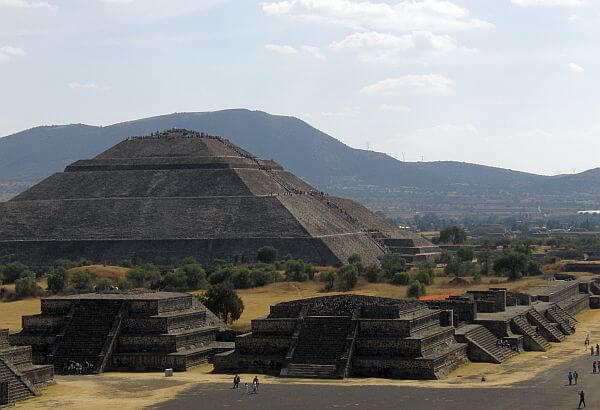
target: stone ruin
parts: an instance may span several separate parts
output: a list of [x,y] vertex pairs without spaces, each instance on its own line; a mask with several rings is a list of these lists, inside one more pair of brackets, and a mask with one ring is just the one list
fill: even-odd
[[463,296],[452,296],[445,300],[412,301],[352,295],[330,296],[287,302],[272,306],[268,317],[252,321],[251,332],[237,337],[234,350],[216,355],[214,361],[215,371],[224,373],[237,372],[262,373],[291,377],[324,378],[341,378],[353,376],[419,379],[436,379],[444,377],[451,371],[467,361],[501,363],[524,351],[547,351],[551,346],[550,342],[559,343],[575,331],[577,323],[574,315],[587,308],[600,308],[600,279],[588,277],[570,281],[551,281],[524,292],[511,292],[501,288],[492,288],[487,291],[469,291]]
[[314,264],[333,265],[346,262],[350,254],[359,254],[367,264],[386,252],[401,253],[408,261],[432,259],[440,252],[438,248],[418,235],[400,229],[353,201],[324,194],[284,169],[274,161],[259,159],[223,138],[184,130],[171,130],[144,137],[134,137],[121,142],[92,159],[77,161],[7,202],[0,203],[0,262],[19,261],[35,268],[45,268],[60,258],[78,259],[83,258],[114,265],[127,259],[136,263],[151,262],[160,266],[170,266],[181,262],[185,257],[192,256],[204,264],[217,258],[253,262],[260,247],[270,245],[278,249],[280,255],[288,254]]
[[451,312],[428,308],[424,303],[403,300],[351,295],[341,295],[314,298],[272,305],[268,318],[252,320],[252,332],[236,337],[236,350],[216,355],[214,362],[216,372],[240,372],[276,374],[286,377],[341,378],[352,376],[428,379],[441,378],[467,361],[467,345],[455,341]]
[[7,405],[39,395],[39,387],[53,382],[53,367],[46,365],[34,365],[32,362],[32,350],[31,346],[14,346],[9,343],[9,333],[8,329],[0,329],[0,407]]
[[41,314],[22,317],[22,332],[10,335],[11,343],[19,346],[30,345],[34,363],[52,365],[57,373],[100,373],[107,370],[138,371],[161,371],[168,368],[183,372],[191,367],[211,360],[215,353],[222,352],[232,348],[232,343],[220,341],[221,336],[231,330],[190,294],[164,292],[144,293],[124,292],[120,293],[95,293],[78,295],[49,297],[41,299]]

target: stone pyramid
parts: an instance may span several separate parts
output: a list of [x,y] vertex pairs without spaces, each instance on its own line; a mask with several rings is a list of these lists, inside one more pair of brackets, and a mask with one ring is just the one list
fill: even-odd
[[440,250],[419,236],[399,229],[355,202],[323,194],[273,161],[259,159],[224,139],[185,130],[171,130],[142,137],[130,137],[92,159],[76,161],[60,173],[56,173],[8,202],[0,203],[0,263],[20,261],[34,267],[46,267],[59,258],[87,258],[96,262],[115,263],[128,259],[135,263],[150,262],[164,266],[179,262],[189,255],[205,263],[216,258],[252,261],[260,247],[270,245],[278,249],[280,257],[287,254],[318,264],[333,264],[344,262],[354,253],[360,254],[365,262],[373,262],[386,251],[404,254],[409,260],[433,257]]

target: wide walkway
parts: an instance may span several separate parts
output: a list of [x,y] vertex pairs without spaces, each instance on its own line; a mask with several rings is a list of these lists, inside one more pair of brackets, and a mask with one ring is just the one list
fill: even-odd
[[[586,394],[587,409],[600,409],[600,374],[592,374],[592,361],[600,358],[584,355],[582,350],[582,356],[539,375],[531,380],[500,388],[486,388],[484,381],[481,388],[433,388],[378,386],[354,386],[295,384],[285,384],[261,385],[259,394],[245,394],[243,388],[233,391],[230,385],[218,384],[200,384],[182,393],[174,399],[156,407],[158,409],[194,409],[203,408],[218,409],[222,408],[251,410],[268,409],[302,410],[315,409],[398,409],[427,410],[504,409],[508,410],[523,409],[533,410],[562,409],[576,409],[578,402],[578,391],[583,388]],[[574,370],[579,373],[579,381],[577,386],[568,386],[567,373]]]

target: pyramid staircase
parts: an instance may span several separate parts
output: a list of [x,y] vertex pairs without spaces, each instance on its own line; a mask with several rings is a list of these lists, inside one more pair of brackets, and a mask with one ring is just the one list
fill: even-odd
[[522,316],[517,316],[511,320],[511,328],[517,333],[522,335],[527,343],[523,343],[529,346],[528,350],[541,351],[547,351],[551,347],[548,341],[538,333],[534,327],[528,323],[526,319]]
[[19,401],[28,399],[40,395],[36,389],[11,363],[0,357],[0,381],[8,383],[8,397],[0,398],[0,406],[7,405]]
[[[519,354],[519,352],[505,346],[499,344],[500,339],[497,337],[483,325],[467,325],[457,330],[457,339],[461,342],[467,342],[469,346],[468,350],[470,361],[482,361],[500,364],[512,357]],[[478,352],[471,352],[476,349]]]
[[538,332],[543,335],[546,340],[553,342],[561,342],[565,340],[565,335],[558,329],[556,324],[552,323],[545,318],[541,313],[534,309],[527,312],[527,318],[530,323],[538,327]]
[[287,377],[324,378],[342,378],[344,369],[340,369],[340,363],[347,349],[347,337],[351,329],[352,322],[349,317],[324,317],[307,317],[301,329],[291,362],[287,368]]
[[576,324],[578,323],[576,319],[563,310],[561,307],[556,304],[554,304],[547,309],[546,313],[546,317],[551,321],[558,324],[558,328],[566,335],[574,333]]
[[120,325],[125,304],[119,300],[108,302],[104,301],[100,302],[92,300],[80,300],[74,307],[70,321],[61,335],[57,337],[58,341],[55,345],[53,352],[49,356],[49,361],[54,364],[55,372],[65,372],[71,360],[82,365],[87,362],[91,364],[93,373],[102,373],[108,357],[111,353],[120,330]]

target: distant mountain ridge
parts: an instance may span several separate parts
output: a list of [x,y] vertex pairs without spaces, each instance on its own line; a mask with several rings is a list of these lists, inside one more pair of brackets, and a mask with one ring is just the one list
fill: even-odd
[[[70,162],[94,156],[128,136],[140,135],[171,128],[185,128],[222,136],[262,158],[275,160],[288,169],[322,190],[356,199],[375,209],[387,210],[393,214],[398,206],[410,212],[434,211],[445,194],[458,191],[465,196],[465,212],[478,204],[467,198],[497,194],[502,191],[512,198],[527,197],[527,208],[535,209],[549,197],[569,202],[567,197],[577,194],[600,195],[600,168],[573,175],[543,176],[487,166],[449,161],[437,162],[402,162],[382,153],[352,148],[295,117],[277,116],[258,111],[237,109],[212,112],[178,113],[147,118],[101,127],[80,124],[36,127],[0,139],[0,191],[4,182],[36,182],[56,172],[62,171]],[[393,201],[420,201],[406,206],[392,203]],[[531,198],[531,194],[542,195],[539,199]]]

